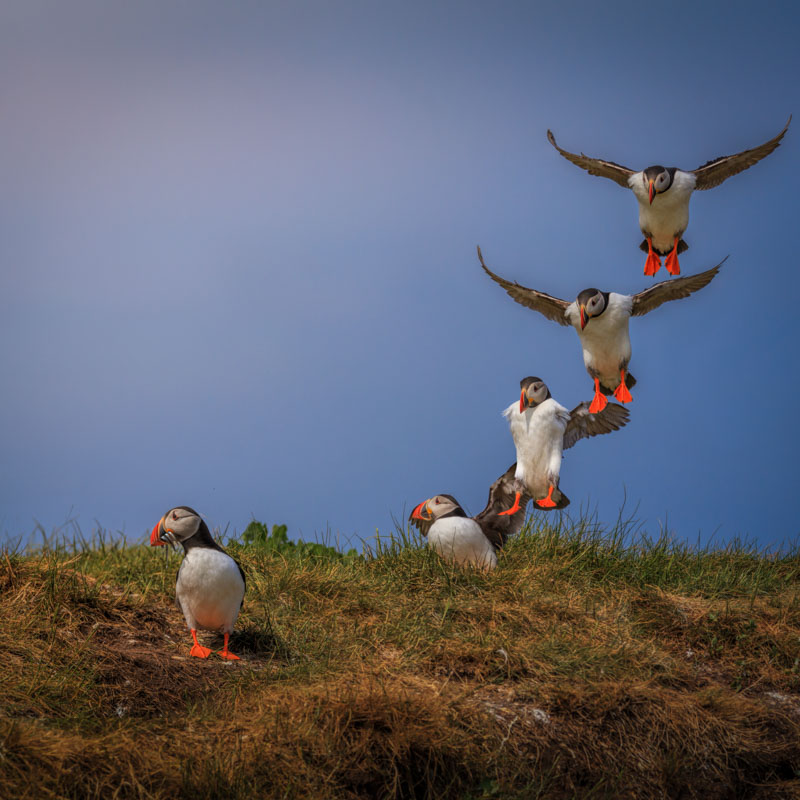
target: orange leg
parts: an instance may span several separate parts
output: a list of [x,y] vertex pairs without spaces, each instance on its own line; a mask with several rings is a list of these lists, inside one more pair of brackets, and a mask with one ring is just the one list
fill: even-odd
[[589,407],[589,412],[595,414],[603,410],[606,406],[608,401],[600,390],[599,383],[599,378],[594,378],[595,388],[595,394],[591,404]]
[[222,651],[218,655],[222,658],[228,660],[240,660],[238,656],[228,651],[229,634],[225,632],[224,637],[224,646]]
[[648,248],[648,254],[645,265],[644,272],[645,276],[653,276],[657,273],[661,266],[661,262],[659,256],[654,251],[652,247],[652,238],[647,238]]
[[668,272],[673,275],[680,275],[680,268],[678,258],[678,245],[680,237],[676,236],[674,240],[674,246],[666,258],[665,263],[665,267]]
[[515,501],[511,508],[503,512],[499,512],[498,516],[515,514],[516,512],[520,510],[519,499],[520,501],[521,493],[516,491]]
[[547,497],[540,500],[535,501],[535,504],[541,508],[555,508],[557,504],[552,500],[552,495],[555,487],[552,485],[550,485]]
[[202,658],[208,658],[211,652],[211,649],[201,646],[197,640],[196,630],[192,628],[191,633],[194,643],[193,647],[191,648],[190,655],[191,656]]
[[626,380],[625,369],[621,369],[621,382],[614,392],[614,396],[620,403],[630,403],[633,399],[626,385]]

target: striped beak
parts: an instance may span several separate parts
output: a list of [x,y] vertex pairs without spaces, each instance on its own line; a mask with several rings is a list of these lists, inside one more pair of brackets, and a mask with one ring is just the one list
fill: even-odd
[[151,534],[150,541],[150,546],[161,546],[165,544],[165,542],[161,540],[161,532],[163,528],[164,518],[162,517],[159,521],[154,527]]
[[411,518],[426,521],[430,520],[432,518],[428,506],[428,501],[426,500],[415,507],[411,514]]
[[581,331],[585,328],[589,318],[586,314],[584,305],[580,305],[580,313]]
[[649,200],[650,204],[652,204],[655,194],[656,193],[654,187],[654,181],[651,179],[649,182]]

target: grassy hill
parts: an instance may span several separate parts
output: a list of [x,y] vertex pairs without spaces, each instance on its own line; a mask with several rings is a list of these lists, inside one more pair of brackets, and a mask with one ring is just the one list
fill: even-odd
[[[0,798],[389,798],[800,798],[800,553],[769,556],[742,545],[700,552],[662,540],[623,536],[625,525],[604,534],[587,521],[550,528],[553,518],[535,517],[523,534],[508,545],[494,574],[455,569],[409,541],[383,542],[366,555],[318,546],[292,546],[281,530],[252,526],[228,548],[248,573],[248,593],[232,647],[243,659],[233,663],[189,658],[189,636],[173,601],[177,554],[165,559],[164,549],[97,541],[28,554],[0,553]],[[201,640],[221,648],[221,638],[207,634]]]

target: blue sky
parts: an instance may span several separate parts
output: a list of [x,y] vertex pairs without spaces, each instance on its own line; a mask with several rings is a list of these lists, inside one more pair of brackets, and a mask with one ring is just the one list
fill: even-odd
[[[770,139],[800,107],[798,11],[740,3],[187,3],[26,3],[0,10],[0,97],[4,116],[0,162],[0,368],[4,389],[0,412],[0,536],[16,537],[75,517],[86,532],[96,525],[143,537],[168,507],[187,503],[205,514],[210,524],[242,529],[253,516],[309,539],[328,529],[344,538],[369,537],[433,493],[450,492],[474,513],[482,508],[490,484],[515,458],[502,410],[519,395],[519,378],[539,374],[567,408],[592,395],[576,336],[511,302],[478,268],[476,243],[497,273],[570,300],[586,286],[633,293],[646,287],[634,197],[611,182],[589,176],[560,158],[545,139],[548,126],[564,147],[641,168],[656,162],[690,168]],[[631,370],[637,379],[630,425],[616,434],[580,443],[566,455],[560,483],[574,505],[596,508],[601,520],[613,521],[625,495],[650,533],[665,524],[683,539],[749,537],[767,546],[798,535],[795,517],[798,274],[795,241],[800,150],[796,119],[780,148],[764,162],[693,199],[682,272],[701,272],[731,254],[720,276],[699,294],[634,320]]]

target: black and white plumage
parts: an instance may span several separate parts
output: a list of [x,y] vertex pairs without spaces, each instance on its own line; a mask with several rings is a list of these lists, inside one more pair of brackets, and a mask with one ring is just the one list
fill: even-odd
[[660,282],[635,295],[625,295],[591,288],[581,291],[572,303],[504,279],[492,272],[485,263],[479,246],[478,255],[482,269],[517,302],[564,326],[573,326],[581,342],[584,364],[595,385],[595,397],[590,408],[593,413],[605,407],[605,396],[613,394],[621,402],[631,402],[629,390],[637,383],[627,370],[632,354],[629,330],[630,317],[644,315],[666,302],[686,297],[708,285],[716,275],[727,258],[714,267],[698,274]]
[[563,452],[582,439],[612,432],[626,426],[630,413],[621,405],[610,403],[598,413],[589,412],[589,402],[583,402],[570,411],[553,399],[546,384],[538,377],[530,376],[520,380],[520,400],[510,405],[503,413],[508,421],[517,454],[515,477],[515,491],[529,493],[536,507],[542,509],[562,509],[571,502],[559,489],[560,470]]
[[152,530],[150,545],[156,546],[168,543],[172,546],[182,545],[185,555],[178,572],[176,584],[176,605],[183,614],[194,641],[190,655],[205,658],[212,652],[197,642],[196,632],[199,628],[224,633],[224,648],[219,654],[224,659],[238,660],[238,657],[228,651],[228,639],[234,628],[244,598],[246,583],[244,574],[240,566],[213,538],[206,524],[197,512],[187,506],[178,506],[166,513]]
[[527,503],[530,498],[526,493],[521,496],[518,508],[513,514],[501,514],[503,510],[511,506],[515,496],[515,472],[518,465],[514,464],[491,485],[487,506],[474,517],[469,517],[452,495],[442,494],[432,497],[416,506],[408,519],[427,538],[430,546],[442,557],[460,564],[471,564],[486,570],[493,569],[497,563],[497,552],[509,537],[519,532],[524,523]]
[[749,168],[774,151],[779,145],[791,122],[791,117],[778,135],[757,147],[732,155],[713,159],[695,170],[685,171],[674,167],[652,166],[638,172],[613,162],[572,153],[559,147],[551,131],[547,132],[548,140],[563,157],[593,175],[609,178],[618,184],[633,191],[639,204],[639,224],[644,237],[641,247],[648,255],[644,271],[646,275],[654,275],[662,265],[659,256],[666,256],[665,268],[673,275],[681,274],[677,255],[689,248],[682,238],[689,221],[689,203],[692,192],[716,187],[728,178]]

